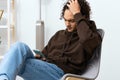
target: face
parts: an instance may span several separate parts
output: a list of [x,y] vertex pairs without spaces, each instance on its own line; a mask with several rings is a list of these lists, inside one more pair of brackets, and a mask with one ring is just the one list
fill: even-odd
[[68,32],[71,32],[75,30],[76,28],[76,23],[74,19],[74,17],[70,10],[66,9],[64,13],[64,18],[66,27],[67,27]]

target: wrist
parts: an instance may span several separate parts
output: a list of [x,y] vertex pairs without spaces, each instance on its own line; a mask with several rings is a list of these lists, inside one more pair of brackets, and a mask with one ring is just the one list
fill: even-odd
[[83,17],[81,13],[76,13],[74,16],[76,22],[79,22],[81,19],[85,19],[84,15]]

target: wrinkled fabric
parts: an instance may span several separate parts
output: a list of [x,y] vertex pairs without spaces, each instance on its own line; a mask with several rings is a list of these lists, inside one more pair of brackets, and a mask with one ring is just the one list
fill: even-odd
[[20,77],[24,78],[24,80],[59,80],[64,74],[65,73],[61,70],[63,69],[61,69],[55,65],[44,61],[35,59],[32,52],[26,44],[20,42],[16,42],[5,55],[3,60],[1,61],[0,66],[0,76],[1,78],[3,74],[7,76],[8,78],[8,80],[15,80],[16,76],[17,75],[22,76]]

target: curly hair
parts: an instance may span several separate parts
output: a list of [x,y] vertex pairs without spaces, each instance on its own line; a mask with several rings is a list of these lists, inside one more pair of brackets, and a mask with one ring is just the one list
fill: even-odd
[[[84,17],[85,15],[85,18],[89,20],[90,18],[91,9],[88,2],[85,0],[78,0],[78,2],[81,8],[81,13]],[[61,18],[59,19],[62,19],[64,15],[65,10],[68,9],[69,9],[67,5],[68,4],[70,3],[68,2],[69,0],[64,4],[61,14]]]

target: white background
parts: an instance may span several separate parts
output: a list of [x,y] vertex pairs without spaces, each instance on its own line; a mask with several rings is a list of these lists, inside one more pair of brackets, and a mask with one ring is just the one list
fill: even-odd
[[[92,12],[91,19],[95,21],[98,28],[100,28],[104,29],[105,33],[105,34],[102,47],[102,55],[100,68],[100,72],[96,80],[120,80],[120,61],[120,47],[119,49],[120,41],[120,35],[119,37],[120,31],[120,0],[88,0],[89,4],[90,3],[92,10]],[[39,20],[39,3],[38,5],[39,0],[18,0],[16,1],[17,21],[17,26],[16,31],[17,35],[16,36],[17,40],[18,40],[22,41],[26,43],[33,49],[35,48],[35,31],[36,21]],[[46,45],[51,36],[58,30],[61,29],[65,29],[64,21],[59,20],[60,16],[61,8],[65,0],[42,0],[42,19],[45,23],[45,45]]]

